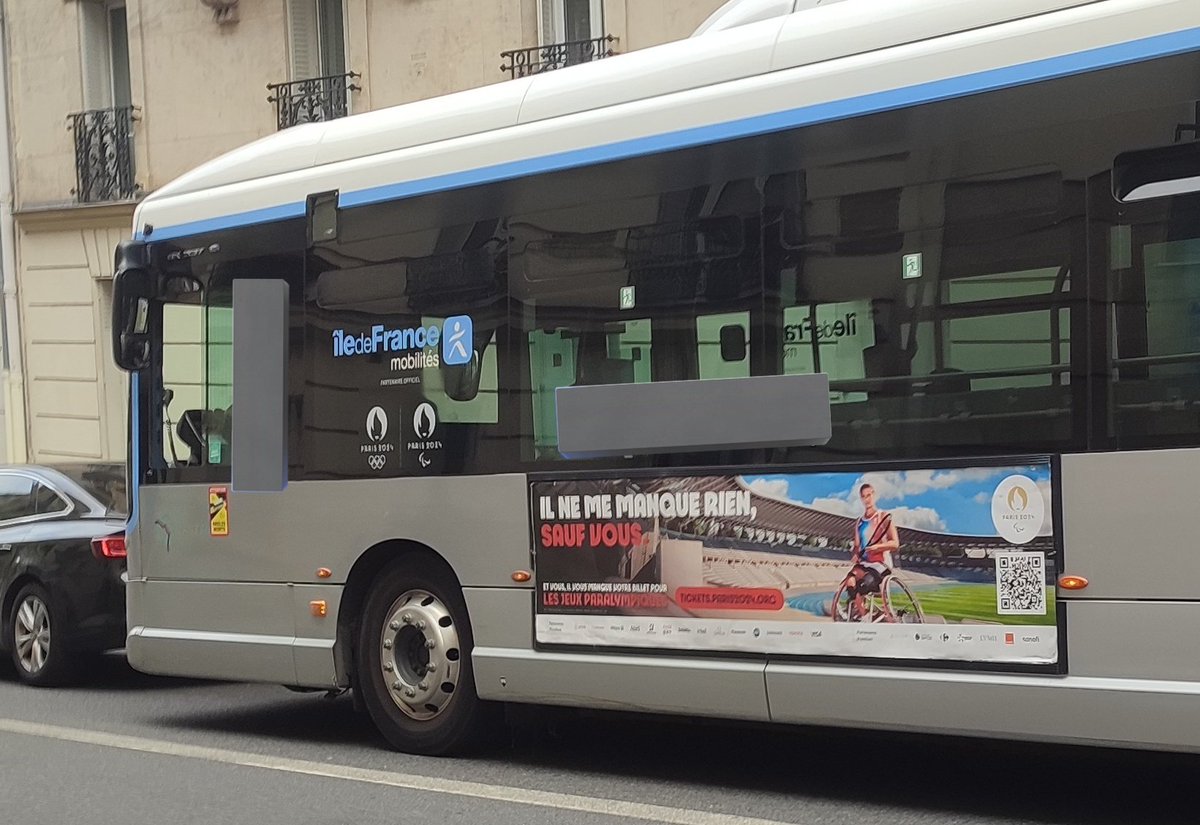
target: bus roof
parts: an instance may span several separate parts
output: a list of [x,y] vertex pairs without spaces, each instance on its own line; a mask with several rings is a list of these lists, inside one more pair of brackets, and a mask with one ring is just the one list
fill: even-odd
[[[135,228],[154,227],[147,240],[187,236],[220,228],[302,215],[307,194],[336,190],[344,207],[616,158],[789,126],[789,121],[765,122],[785,108],[790,112],[981,74],[1168,35],[1189,26],[1200,27],[1200,10],[1192,0],[874,0],[846,0],[560,70],[329,121],[288,128],[208,161],[151,194],[138,206]],[[875,110],[922,101],[920,95],[877,101]],[[1074,71],[1138,57],[1115,53]],[[1178,42],[1155,42],[1145,56],[1182,48]],[[930,90],[930,100],[984,89]],[[1043,76],[1066,72],[1063,67],[1046,66]],[[995,83],[1009,85],[1021,79],[996,77]]]

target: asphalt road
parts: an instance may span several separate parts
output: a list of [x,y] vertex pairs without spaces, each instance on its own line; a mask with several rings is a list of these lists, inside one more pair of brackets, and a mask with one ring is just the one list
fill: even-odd
[[278,687],[157,679],[132,672],[120,656],[108,656],[85,687],[37,691],[18,685],[0,665],[0,822],[16,825],[167,825],[236,823],[350,825],[409,823],[515,825],[671,822],[699,825],[814,823],[833,825],[992,825],[996,823],[1077,823],[1089,825],[1197,822],[1196,805],[1190,793],[1200,772],[1200,757],[886,734],[735,726],[620,715],[536,710],[520,715],[513,740],[473,759],[437,759],[396,754],[384,748],[367,721],[355,713],[348,699],[295,694]]

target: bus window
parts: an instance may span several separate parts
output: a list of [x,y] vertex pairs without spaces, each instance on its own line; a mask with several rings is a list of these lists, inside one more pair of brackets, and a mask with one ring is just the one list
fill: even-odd
[[522,416],[526,459],[558,459],[555,391],[560,387],[742,377],[751,375],[751,313],[762,301],[758,214],[761,198],[756,182],[740,180],[701,185],[688,190],[652,193],[615,202],[599,202],[513,217],[510,289],[518,306],[526,345],[529,394]]
[[[500,432],[505,311],[505,228],[494,217],[437,228],[419,228],[430,216],[411,203],[389,201],[339,213],[339,238],[313,247],[306,272],[306,365],[303,436],[306,476],[316,478],[431,474],[479,469],[507,447]],[[413,226],[413,232],[396,233],[397,225]],[[463,209],[448,210],[462,216]]]
[[[958,317],[951,315],[943,324],[944,369],[980,376],[966,379],[969,390],[991,390],[1024,387],[1046,387],[1069,382],[1069,374],[1057,372],[1052,368],[1070,363],[1070,314],[1067,308],[1049,305],[1038,308],[1017,308],[1013,311],[1000,310]],[[1055,267],[1035,270],[946,280],[943,284],[943,305],[977,305],[981,302],[1012,302],[1022,298],[1035,298],[1034,305],[1041,303],[1035,296],[1054,296],[1066,274]],[[983,374],[988,371],[1000,373],[993,378]]]
[[209,291],[204,304],[165,303],[162,308],[163,339],[161,353],[161,370],[163,397],[161,456],[166,466],[228,466],[231,436],[229,412],[232,406],[232,320],[231,289]]
[[[1046,447],[1085,435],[1070,413],[1080,387],[1072,386],[1072,312],[1083,308],[1084,278],[1072,279],[1072,257],[1085,227],[1071,188],[1057,172],[1039,168],[978,179],[920,183],[870,194],[837,194],[845,172],[825,169],[774,186],[790,203],[781,202],[780,232],[768,235],[768,256],[779,262],[780,315],[779,366],[783,374],[827,373],[834,407],[834,436],[829,446],[838,454],[901,456],[984,449],[1002,453],[1028,441],[1029,431],[1043,434]],[[921,219],[937,203],[942,225],[926,225]]]
[[1196,408],[1200,403],[1200,196],[1185,195],[1123,205],[1114,223],[1107,228],[1110,340],[1110,436],[1121,448],[1181,446],[1195,442]]
[[[865,355],[875,343],[870,301],[854,301],[805,304],[784,307],[783,374],[827,373],[833,383],[865,379]],[[831,403],[866,401],[866,393],[831,389]]]

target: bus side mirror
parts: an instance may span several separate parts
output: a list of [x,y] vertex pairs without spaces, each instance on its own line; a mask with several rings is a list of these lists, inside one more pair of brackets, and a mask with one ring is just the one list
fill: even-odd
[[145,245],[138,242],[123,242],[117,249],[113,293],[113,309],[112,328],[114,360],[119,368],[131,372],[139,372],[149,366],[151,350],[149,328],[151,302],[154,296],[154,280],[145,262]]

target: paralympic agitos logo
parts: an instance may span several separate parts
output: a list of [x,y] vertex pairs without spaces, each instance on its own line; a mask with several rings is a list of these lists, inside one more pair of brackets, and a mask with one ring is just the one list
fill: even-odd
[[355,335],[339,329],[332,332],[333,357],[337,358],[382,353],[393,353],[391,360],[392,370],[402,370],[436,367],[443,363],[452,366],[466,364],[471,360],[473,351],[473,323],[470,315],[448,317],[440,327],[436,325],[392,328],[374,324],[369,331]]

